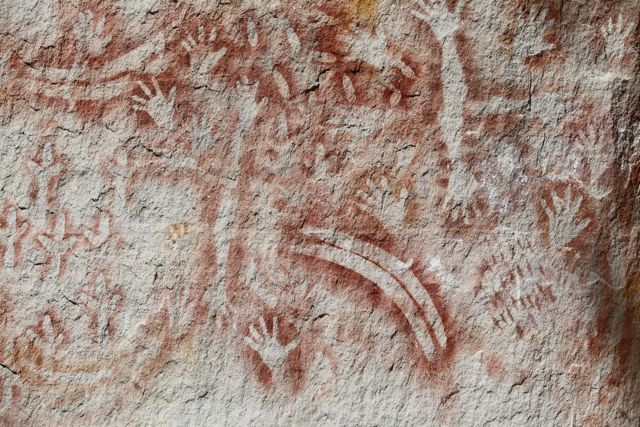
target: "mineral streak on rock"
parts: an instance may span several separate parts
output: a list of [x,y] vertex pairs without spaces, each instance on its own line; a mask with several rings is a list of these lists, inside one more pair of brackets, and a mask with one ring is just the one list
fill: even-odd
[[3,0],[0,4],[0,312],[0,425],[640,425],[640,3],[632,1],[429,0],[261,1],[154,0],[126,1]]

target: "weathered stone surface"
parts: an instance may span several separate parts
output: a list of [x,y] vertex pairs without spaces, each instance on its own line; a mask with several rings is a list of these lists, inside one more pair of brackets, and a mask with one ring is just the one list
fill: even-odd
[[638,58],[640,5],[635,1],[380,0],[310,1],[110,1],[1,0],[0,5],[0,418],[5,425],[598,425],[638,425],[640,421],[640,93]]

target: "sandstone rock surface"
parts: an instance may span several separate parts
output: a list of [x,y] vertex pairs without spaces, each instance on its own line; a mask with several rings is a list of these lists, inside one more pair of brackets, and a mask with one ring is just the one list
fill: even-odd
[[346,0],[342,1],[68,0],[4,0],[0,1],[0,365],[0,418],[2,425],[640,425],[640,158],[639,3],[635,1],[577,0]]

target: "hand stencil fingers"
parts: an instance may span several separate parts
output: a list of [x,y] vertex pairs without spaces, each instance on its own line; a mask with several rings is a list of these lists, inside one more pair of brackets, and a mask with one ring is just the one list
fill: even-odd
[[153,96],[152,93],[145,83],[141,81],[137,81],[137,83],[142,90],[148,98],[151,98]]

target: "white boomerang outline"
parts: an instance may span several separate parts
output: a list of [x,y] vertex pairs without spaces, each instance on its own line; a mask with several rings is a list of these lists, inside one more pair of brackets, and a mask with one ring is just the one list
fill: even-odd
[[378,247],[349,235],[331,230],[305,226],[301,233],[321,240],[322,244],[299,244],[294,249],[295,253],[322,259],[353,271],[374,283],[398,306],[409,323],[423,352],[429,361],[433,361],[446,346],[447,340],[443,321],[429,294],[408,266],[404,262]]

